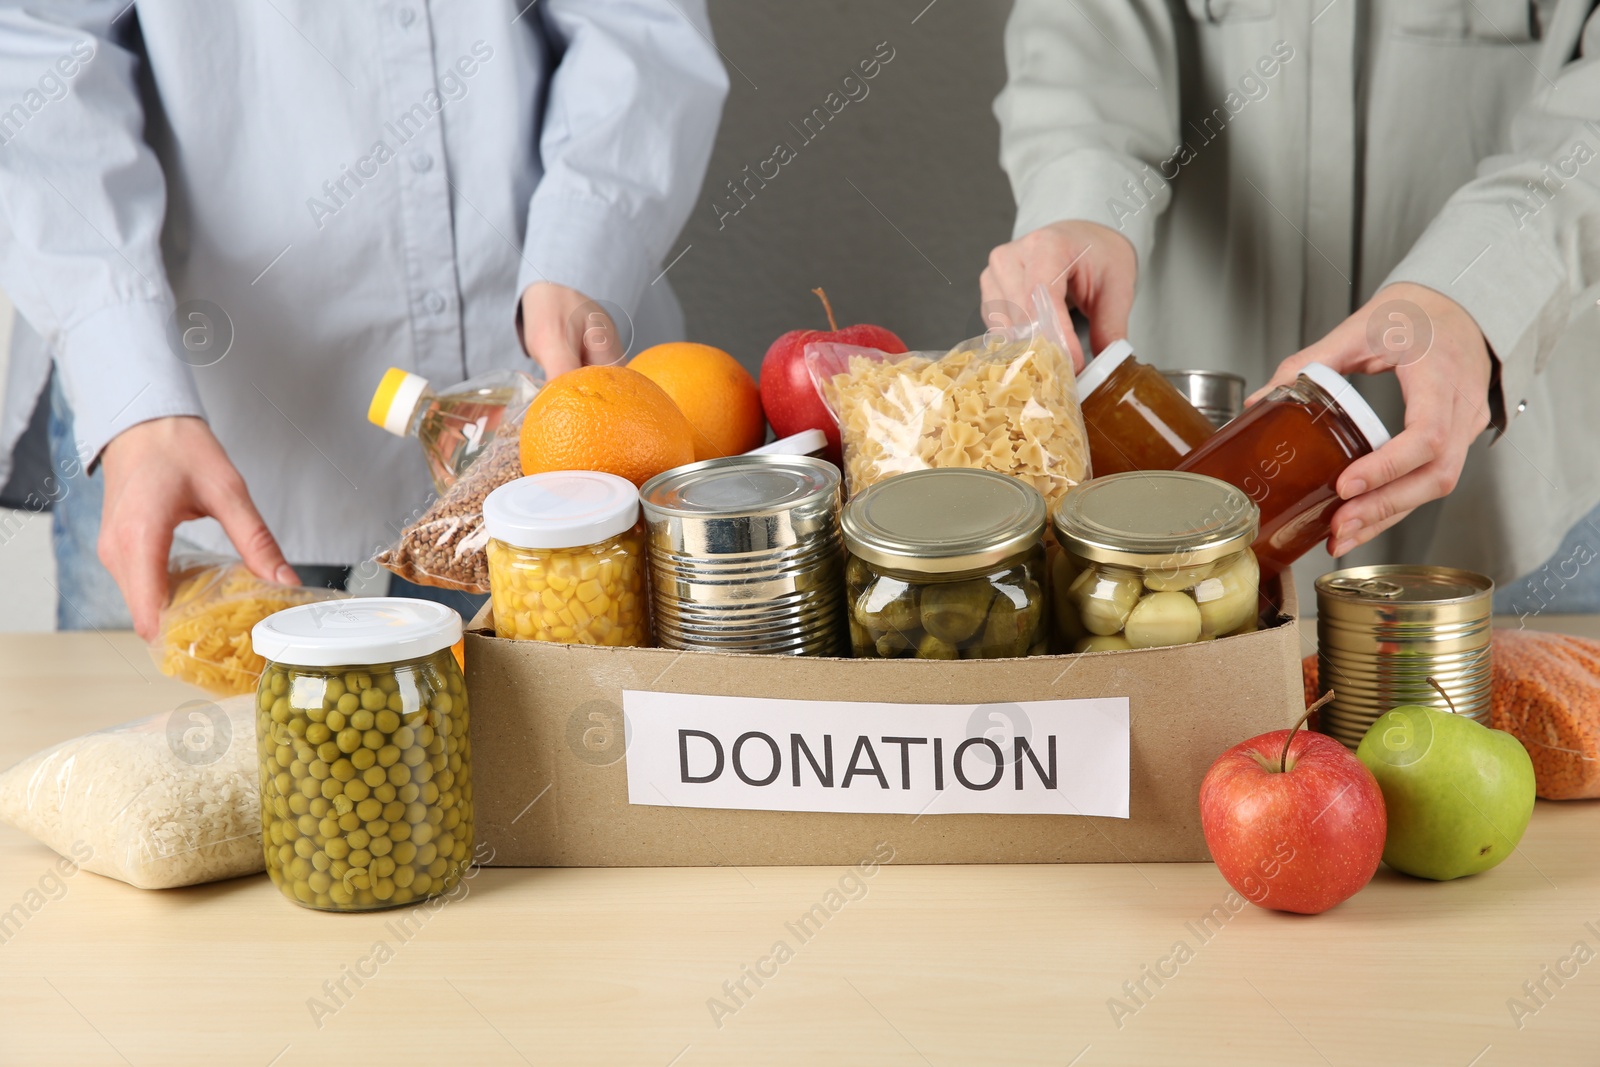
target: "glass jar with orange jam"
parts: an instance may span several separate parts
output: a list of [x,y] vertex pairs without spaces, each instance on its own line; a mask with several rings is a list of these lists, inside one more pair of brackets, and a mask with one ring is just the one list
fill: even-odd
[[1215,427],[1159,370],[1135,359],[1129,342],[1119,339],[1094,358],[1077,378],[1077,390],[1087,433],[1093,474],[1098,476],[1136,470],[1173,470],[1187,454],[1211,437]]
[[1243,490],[1260,508],[1260,531],[1254,546],[1263,576],[1278,573],[1331,534],[1331,517],[1341,504],[1335,485],[1349,464],[1386,444],[1391,438],[1380,417],[1344,377],[1322,364],[1309,363],[1292,385],[1278,387],[1182,460],[1176,469],[1212,476]]

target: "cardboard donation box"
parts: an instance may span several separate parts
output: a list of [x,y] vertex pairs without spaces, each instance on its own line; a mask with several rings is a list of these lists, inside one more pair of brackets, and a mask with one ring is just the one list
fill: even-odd
[[889,841],[900,863],[1156,862],[1206,860],[1197,802],[1199,782],[1215,757],[1232,744],[1293,723],[1304,703],[1293,582],[1284,577],[1279,617],[1257,632],[1195,644],[1145,650],[1001,660],[853,660],[580,646],[496,639],[486,607],[466,636],[465,659],[470,694],[476,833],[502,866],[851,865]]

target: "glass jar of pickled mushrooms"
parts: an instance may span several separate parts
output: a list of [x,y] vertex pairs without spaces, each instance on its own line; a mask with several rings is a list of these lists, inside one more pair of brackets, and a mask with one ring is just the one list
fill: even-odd
[[1179,472],[1129,472],[1096,479],[1069,490],[1051,520],[1061,552],[1052,559],[1053,646],[1061,652],[1092,652],[1169,646],[1209,640],[1255,629],[1259,615],[1259,566],[1251,548],[1259,526],[1258,509],[1245,493],[1218,479]]
[[842,529],[849,556],[846,573],[852,650],[855,657],[945,659],[1007,658],[1046,653],[1044,531],[1047,507],[1038,490],[1016,478],[983,470],[944,468],[907,473],[874,485],[854,497],[843,511]]

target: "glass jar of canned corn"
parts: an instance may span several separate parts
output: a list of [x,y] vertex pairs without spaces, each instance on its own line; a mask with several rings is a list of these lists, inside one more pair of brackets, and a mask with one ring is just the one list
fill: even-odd
[[641,523],[639,490],[628,480],[601,472],[561,471],[527,476],[502,485],[489,494],[483,504],[494,625],[497,637],[574,644],[638,647],[651,644],[646,577],[645,531]]
[[253,648],[267,660],[256,698],[263,842],[267,873],[287,898],[305,906],[328,911],[360,911],[403,905],[451,891],[472,861],[474,845],[468,699],[461,669],[451,649],[462,633],[461,617],[443,605],[398,598],[372,598],[309,604],[275,613],[252,631]]

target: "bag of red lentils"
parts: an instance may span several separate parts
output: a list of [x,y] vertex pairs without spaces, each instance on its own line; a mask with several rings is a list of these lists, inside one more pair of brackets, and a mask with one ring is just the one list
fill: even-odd
[[[1492,634],[1491,726],[1515,735],[1528,751],[1535,770],[1537,796],[1552,800],[1600,798],[1600,642],[1567,635],[1529,631],[1498,629]],[[1302,661],[1307,706],[1318,696],[1317,659],[1314,654]]]
[[1562,634],[1497,629],[1492,636],[1493,673],[1490,726],[1512,733],[1525,745],[1534,765],[1538,796],[1553,800],[1600,797],[1600,642]]

